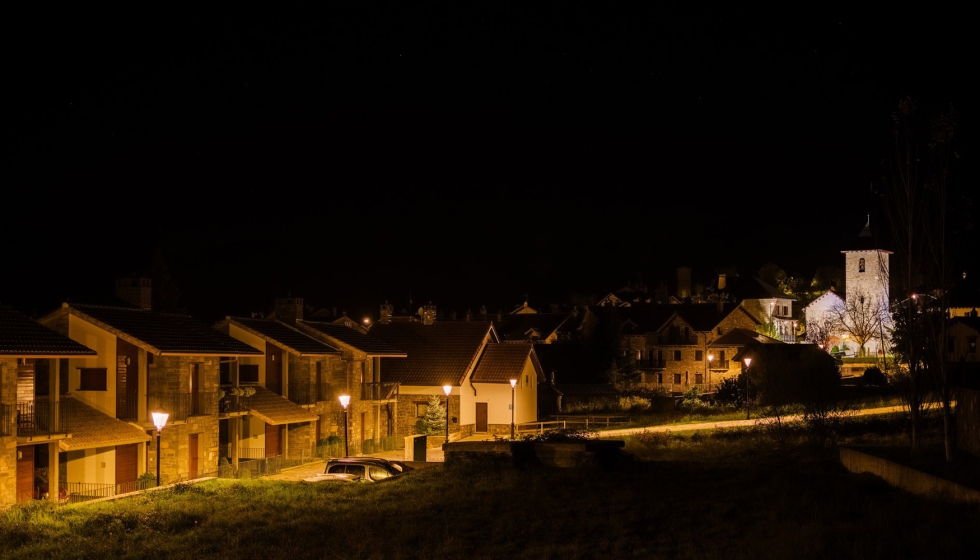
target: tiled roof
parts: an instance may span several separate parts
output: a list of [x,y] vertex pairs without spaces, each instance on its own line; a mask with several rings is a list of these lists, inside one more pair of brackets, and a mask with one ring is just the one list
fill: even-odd
[[721,291],[732,295],[736,301],[740,302],[747,299],[767,299],[776,298],[796,301],[796,298],[785,293],[756,277],[729,276],[726,283],[726,288]]
[[497,343],[486,345],[474,371],[472,378],[473,382],[492,383],[509,383],[509,379],[520,379],[527,361],[531,359],[539,381],[543,381],[543,373],[536,357],[533,343]]
[[165,314],[134,308],[77,304],[70,304],[68,308],[70,312],[84,319],[91,319],[131,338],[140,343],[163,354],[198,355],[262,355],[262,352],[187,315]]
[[681,318],[696,332],[706,332],[712,330],[730,314],[737,309],[738,304],[726,303],[720,305],[716,303],[700,303],[698,304],[685,304],[675,305],[677,315]]
[[297,321],[297,326],[315,331],[372,356],[405,357],[405,352],[370,335],[365,335],[359,331],[341,324],[309,321]]
[[603,371],[597,366],[594,354],[580,344],[549,344],[535,346],[535,353],[540,362],[546,379],[550,380],[553,373],[557,382],[568,382],[583,381],[596,378]]
[[525,314],[511,314],[503,316],[499,321],[493,321],[495,328],[502,341],[521,341],[526,340],[528,331],[535,328],[540,334],[541,338],[546,338],[557,332],[562,325],[571,318],[571,313],[529,313]]
[[61,356],[96,356],[97,352],[49,328],[9,307],[0,305],[0,356],[24,357]]
[[491,323],[483,321],[459,321],[441,322],[437,321],[431,325],[414,322],[393,322],[389,324],[376,324],[369,330],[369,335],[406,352],[407,359],[382,359],[381,370],[382,382],[398,382],[404,385],[460,385],[486,339],[495,336]]
[[708,346],[713,347],[737,347],[761,345],[769,345],[773,344],[780,345],[785,343],[779,340],[769,337],[748,329],[740,328],[736,328],[718,338]]
[[779,362],[809,362],[824,361],[830,366],[836,365],[835,359],[829,354],[821,349],[817,345],[809,343],[799,344],[763,344],[747,346],[739,350],[737,354],[730,359],[743,362],[748,357],[754,360],[753,367],[767,360],[779,360]]
[[63,401],[72,400],[69,432],[72,437],[61,440],[59,444],[63,451],[69,451],[102,447],[109,447],[149,441],[150,437],[144,430],[126,422],[112,417],[70,396],[62,396]]
[[617,308],[616,312],[623,322],[630,321],[637,326],[633,329],[633,333],[651,333],[659,331],[671,316],[677,309],[678,305],[666,304],[654,304],[641,306]]
[[339,355],[340,351],[325,343],[315,339],[280,321],[267,319],[229,317],[218,323],[216,327],[230,323],[238,326],[289,350],[294,353],[305,356],[310,355]]
[[250,414],[267,423],[274,425],[315,421],[320,418],[308,410],[263,387],[255,386],[256,393],[250,397]]

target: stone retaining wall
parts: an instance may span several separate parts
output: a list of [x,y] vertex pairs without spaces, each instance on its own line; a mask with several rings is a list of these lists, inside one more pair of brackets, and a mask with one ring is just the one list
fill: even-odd
[[933,498],[962,502],[980,503],[980,491],[895,463],[891,461],[852,449],[840,448],[840,458],[842,465],[851,472],[858,473],[871,473],[881,478],[891,485],[911,493]]

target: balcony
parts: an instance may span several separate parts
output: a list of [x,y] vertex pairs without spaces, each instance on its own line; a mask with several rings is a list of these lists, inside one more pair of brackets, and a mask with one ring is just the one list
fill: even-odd
[[71,412],[74,401],[70,400],[59,401],[52,403],[46,398],[38,398],[33,401],[18,401],[16,405],[16,416],[17,436],[30,438],[42,436],[49,436],[55,434],[67,434],[70,429]]
[[161,409],[166,411],[170,414],[169,421],[184,421],[193,416],[205,416],[217,413],[217,393],[213,392],[205,393],[157,393],[148,395],[148,407],[147,420],[151,420],[150,411]]
[[660,345],[695,345],[699,344],[697,336],[693,335],[684,336],[679,334],[673,335],[667,334],[669,335],[657,335],[657,343]]
[[647,359],[645,360],[637,360],[636,365],[641,369],[666,369],[666,359]]
[[711,362],[710,367],[711,370],[728,370],[730,367],[730,360],[715,360]]
[[395,382],[373,382],[371,383],[362,383],[361,400],[372,401],[387,401],[396,399],[399,393],[399,383]]
[[116,418],[120,420],[134,422],[138,420],[138,399],[127,395],[117,396],[116,405]]
[[219,415],[228,416],[239,416],[247,413],[251,410],[250,403],[250,397],[245,396],[233,395],[226,392],[225,396],[218,400],[218,409]]

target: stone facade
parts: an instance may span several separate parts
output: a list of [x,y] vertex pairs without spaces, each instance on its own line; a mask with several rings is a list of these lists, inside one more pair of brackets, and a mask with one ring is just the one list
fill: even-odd
[[13,358],[0,359],[0,404],[4,405],[9,417],[1,419],[9,421],[9,426],[0,426],[2,428],[7,427],[8,431],[0,431],[0,509],[16,502],[16,475],[17,471],[16,456],[16,430],[14,424],[14,412],[16,408],[16,389],[17,359]]
[[286,429],[287,433],[286,437],[287,445],[284,451],[287,457],[292,458],[309,457],[313,452],[315,444],[313,440],[315,436],[315,430],[312,422],[305,423],[289,424]]
[[[417,414],[418,404],[427,404],[430,395],[400,394],[396,405],[396,421],[397,431],[395,435],[401,438],[415,434],[415,429],[417,422],[420,418]],[[474,426],[470,425],[461,427],[459,422],[460,414],[460,401],[458,395],[450,395],[448,412],[450,436],[450,440],[472,435]],[[440,395],[440,402],[445,406],[445,395]],[[455,417],[457,419],[456,424],[451,420]]]
[[[161,435],[161,481],[185,480],[189,474],[190,434],[198,434],[198,476],[217,472],[219,444],[219,423],[217,412],[213,411],[210,415],[190,416],[184,421],[169,420]],[[217,393],[219,382],[219,358],[212,356],[154,356],[153,363],[148,365],[148,394],[190,393],[191,364],[198,364],[200,369],[201,393]],[[150,443],[150,462],[146,470],[156,473],[156,450],[155,441]]]
[[[724,378],[739,374],[740,366],[729,359],[738,352],[738,348],[713,348],[709,345],[726,333],[736,328],[755,329],[757,324],[746,312],[736,309],[725,317],[709,332],[694,332],[681,317],[676,316],[658,332],[646,333],[627,337],[627,351],[636,358],[641,367],[641,386],[652,388],[661,387],[672,393],[683,393],[695,385],[701,385],[703,389],[712,389]],[[672,339],[668,334],[672,332],[678,335]],[[713,357],[709,366],[708,355]]]

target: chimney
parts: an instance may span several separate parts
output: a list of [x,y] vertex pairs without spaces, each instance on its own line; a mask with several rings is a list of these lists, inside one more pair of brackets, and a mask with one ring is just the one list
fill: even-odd
[[720,291],[725,290],[727,285],[726,280],[727,282],[727,276],[725,273],[721,273],[718,277],[718,290]]
[[431,303],[431,300],[428,304],[424,305],[423,308],[422,321],[423,325],[431,325],[435,323],[436,317],[436,306]]
[[487,309],[485,305],[480,307],[480,314],[483,320],[486,320],[487,313]]
[[457,320],[457,312],[454,310],[450,314],[452,322]]
[[285,297],[287,298],[277,298],[275,302],[275,315],[276,319],[288,324],[295,324],[297,320],[302,321],[304,316],[303,311],[304,306],[302,298]]
[[679,267],[677,270],[677,298],[685,299],[691,296],[691,268],[687,267]]
[[472,311],[468,309],[466,312],[465,316],[465,320],[467,321],[471,321],[472,319]]
[[133,277],[129,278],[118,278],[116,281],[116,296],[144,310],[150,310],[152,307],[152,283],[150,278],[140,277]]
[[391,321],[393,306],[386,302],[380,306],[380,312],[379,323],[384,324],[389,324]]

